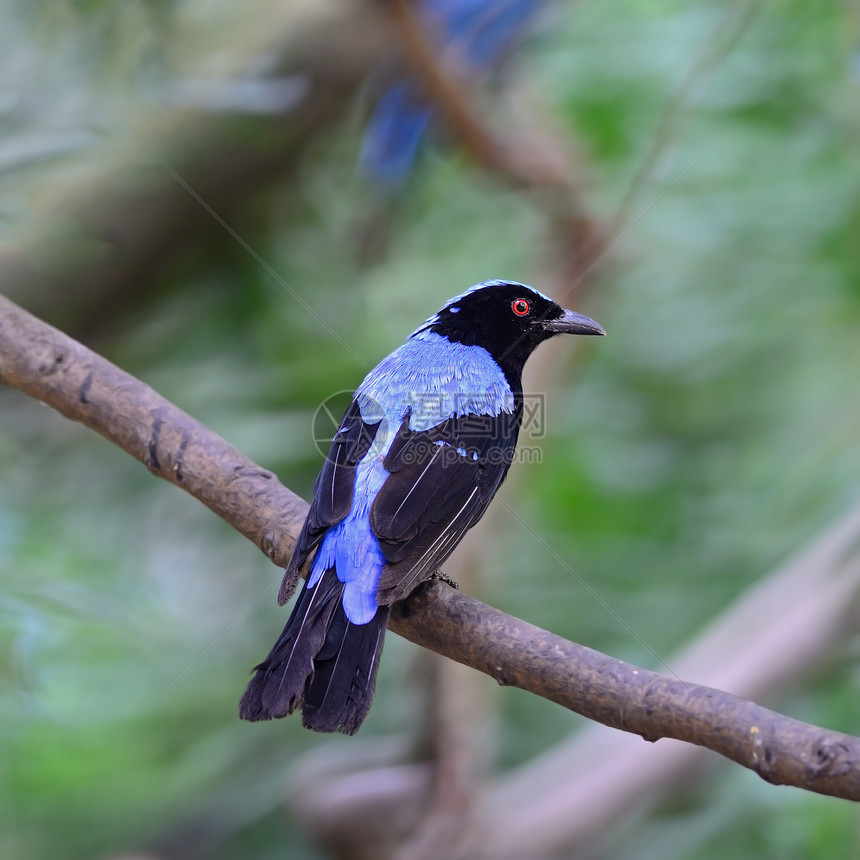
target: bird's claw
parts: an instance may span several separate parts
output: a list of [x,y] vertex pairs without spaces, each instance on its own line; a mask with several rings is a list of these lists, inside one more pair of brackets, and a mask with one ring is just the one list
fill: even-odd
[[458,583],[441,571],[436,571],[431,578],[445,583],[456,590],[460,590]]

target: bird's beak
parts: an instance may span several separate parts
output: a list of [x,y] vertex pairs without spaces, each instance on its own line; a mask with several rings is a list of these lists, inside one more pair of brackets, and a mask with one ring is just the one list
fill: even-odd
[[605,335],[605,331],[597,322],[582,314],[569,310],[564,310],[563,316],[543,323],[544,328],[553,333],[564,333],[584,335]]

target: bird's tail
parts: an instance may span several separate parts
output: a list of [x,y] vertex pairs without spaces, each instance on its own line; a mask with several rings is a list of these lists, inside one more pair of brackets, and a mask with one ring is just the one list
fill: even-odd
[[255,674],[240,702],[239,715],[243,720],[257,721],[283,717],[301,706],[304,726],[316,731],[355,734],[368,712],[373,698],[375,678],[391,608],[381,605],[370,622],[360,625],[353,624],[347,618],[341,600],[343,586],[332,569],[325,572],[313,589],[303,587],[285,629],[265,660],[255,668]]

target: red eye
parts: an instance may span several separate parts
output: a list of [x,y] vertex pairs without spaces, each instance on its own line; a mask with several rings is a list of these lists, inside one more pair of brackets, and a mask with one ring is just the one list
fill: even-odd
[[528,314],[530,310],[530,303],[526,300],[521,298],[513,301],[512,306],[513,313],[519,316],[524,316]]

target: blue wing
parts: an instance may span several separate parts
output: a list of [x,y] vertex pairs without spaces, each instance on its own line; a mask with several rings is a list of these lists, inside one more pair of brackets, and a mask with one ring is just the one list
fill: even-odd
[[299,536],[281,585],[278,601],[281,605],[287,602],[294,592],[302,570],[312,552],[316,550],[330,528],[345,519],[352,509],[357,467],[370,449],[379,427],[379,422],[372,424],[364,423],[357,403],[353,401],[345,413],[324,464],[314,484],[314,494],[305,523]]

